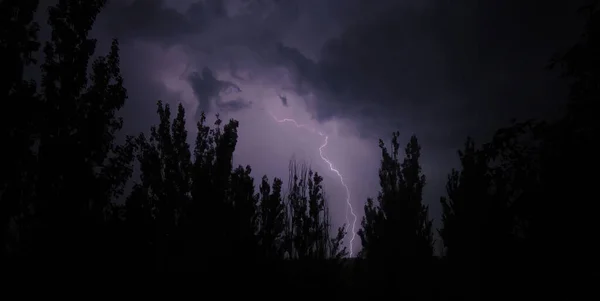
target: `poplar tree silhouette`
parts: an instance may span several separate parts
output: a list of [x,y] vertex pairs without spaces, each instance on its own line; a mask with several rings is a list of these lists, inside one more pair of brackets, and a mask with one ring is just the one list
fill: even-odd
[[287,284],[297,287],[306,287],[321,288],[336,285],[336,279],[339,279],[344,257],[347,255],[347,248],[342,246],[345,235],[344,226],[337,228],[337,234],[333,236],[327,201],[324,194],[322,184],[323,178],[304,163],[298,163],[291,159],[289,166],[289,178],[287,196],[286,216],[287,216],[284,241],[286,257],[294,261],[287,270],[292,273],[293,277]]
[[283,259],[285,255],[285,242],[286,212],[286,206],[283,201],[282,188],[283,183],[280,179],[275,178],[270,186],[267,176],[263,176],[259,190],[259,199],[258,236],[260,239],[260,243],[264,258],[267,260]]
[[360,255],[367,259],[372,281],[389,289],[404,283],[401,293],[411,295],[418,291],[417,285],[420,278],[426,276],[430,268],[430,262],[433,251],[433,238],[431,230],[432,224],[428,217],[428,207],[422,203],[422,194],[425,183],[425,177],[422,173],[419,161],[420,155],[420,147],[416,137],[412,136],[405,149],[405,156],[403,160],[399,157],[398,131],[392,134],[392,148],[390,153],[381,139],[379,144],[382,154],[381,166],[379,173],[381,190],[377,199],[377,205],[370,198],[365,206],[365,214],[359,234],[363,247]]
[[287,211],[287,253],[290,258],[323,260],[328,258],[339,259],[346,255],[347,249],[340,246],[345,234],[343,226],[339,228],[335,237],[331,238],[330,233],[331,225],[328,206],[324,194],[322,185],[323,179],[319,174],[312,171],[305,163],[299,164],[292,160],[289,166],[289,177],[287,197],[288,202]]
[[[448,178],[447,188],[448,198],[441,197],[442,209],[442,221],[443,225],[439,232],[444,244],[446,256],[448,260],[450,271],[448,276],[450,283],[445,294],[455,297],[478,297],[480,285],[478,281],[480,274],[480,257],[485,250],[482,239],[485,234],[483,224],[487,217],[483,208],[488,198],[489,180],[487,161],[483,153],[475,148],[474,140],[467,138],[464,151],[458,151],[462,167],[461,171],[453,170]],[[454,276],[459,270],[464,276],[459,280],[455,280]],[[468,296],[472,292],[476,296]]]
[[[343,227],[332,237],[331,224],[322,186],[322,178],[302,164],[299,170],[296,163],[291,162],[289,189],[285,198],[282,189],[282,180],[275,178],[272,192],[266,175],[256,193],[250,166],[232,169],[232,157],[237,139],[237,121],[233,120],[223,127],[218,115],[213,128],[205,126],[206,118],[203,113],[199,122],[193,161],[189,149],[185,124],[185,110],[179,104],[177,117],[171,122],[170,107],[159,101],[157,107],[160,123],[156,126],[151,127],[149,139],[142,133],[136,140],[136,149],[141,172],[140,182],[136,183],[126,203],[126,222],[129,233],[135,237],[131,242],[133,250],[138,250],[146,260],[155,260],[157,270],[197,269],[218,257],[225,264],[241,268],[254,261],[293,259],[333,260],[339,263],[346,253],[342,246],[344,237]],[[250,270],[251,264],[242,270]]]
[[[6,211],[19,217],[18,234],[20,241],[15,243],[23,255],[29,253],[27,262],[30,267],[60,262],[64,268],[87,268],[93,261],[101,265],[103,258],[85,262],[82,258],[95,257],[104,249],[106,209],[112,199],[120,195],[123,187],[131,172],[132,144],[130,139],[123,145],[114,144],[115,135],[122,125],[122,121],[114,115],[123,105],[127,97],[119,67],[118,42],[114,40],[108,54],[96,58],[91,64],[91,73],[87,73],[91,58],[95,51],[96,41],[87,37],[96,16],[105,3],[104,1],[60,1],[49,9],[48,23],[52,29],[51,39],[44,46],[45,59],[41,66],[42,76],[40,93],[35,93],[34,82],[22,82],[23,66],[32,62],[30,54],[38,48],[35,36],[38,27],[30,21],[37,6],[37,1],[1,2],[8,10],[8,33],[3,34],[7,39],[4,49],[12,60],[10,69],[12,81],[1,89],[13,113],[25,117],[5,134],[18,140],[9,150],[25,154],[14,157],[14,163],[8,163],[6,182],[2,204],[19,204],[22,212]],[[32,116],[25,112],[38,112]],[[20,98],[11,100],[11,95]]]
[[37,94],[36,83],[23,77],[24,67],[38,63],[33,58],[34,53],[38,51],[40,44],[37,40],[39,25],[32,20],[38,5],[38,1],[24,1],[14,0],[0,2],[0,60],[2,79],[0,83],[0,98],[4,107],[0,112],[0,140],[3,144],[4,155],[0,157],[0,215],[0,243],[2,247],[0,254],[3,261],[21,249],[15,235],[18,226],[22,224],[33,186],[33,172],[35,161],[35,155],[31,149],[35,138],[36,117],[30,108],[39,108],[39,98]]

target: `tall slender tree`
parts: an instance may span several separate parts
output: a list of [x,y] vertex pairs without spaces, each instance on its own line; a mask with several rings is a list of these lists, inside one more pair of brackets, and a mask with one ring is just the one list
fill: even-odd
[[379,172],[381,190],[376,203],[369,199],[365,206],[365,215],[362,222],[362,228],[359,233],[363,246],[362,256],[368,260],[371,273],[375,273],[370,281],[380,282],[388,288],[395,286],[402,282],[406,284],[403,292],[411,294],[418,282],[415,278],[423,277],[429,270],[429,264],[433,251],[433,237],[431,231],[431,221],[428,216],[428,207],[424,205],[422,195],[425,182],[425,177],[422,173],[419,161],[420,155],[420,147],[416,137],[412,136],[405,149],[405,155],[403,161],[399,156],[400,147],[398,141],[399,133],[395,132],[392,136],[392,148],[390,153],[381,139],[379,145],[382,152],[381,166]]
[[286,208],[283,200],[282,189],[283,182],[279,179],[275,178],[270,186],[267,176],[263,176],[259,189],[259,216],[258,235],[260,238],[260,244],[266,259],[271,260],[284,258],[284,246],[286,214]]
[[3,108],[0,112],[0,139],[3,143],[3,154],[0,158],[0,222],[0,256],[3,260],[8,253],[18,252],[18,242],[11,238],[16,238],[14,228],[10,234],[9,223],[20,225],[33,189],[33,172],[35,168],[35,158],[32,147],[36,137],[34,112],[39,108],[39,98],[37,94],[36,83],[31,80],[24,79],[24,69],[28,66],[36,63],[33,56],[40,46],[37,37],[39,27],[33,18],[38,6],[38,0],[20,1],[13,0],[0,2],[0,60],[2,80],[0,84],[0,98],[2,102]]
[[346,255],[346,248],[340,248],[344,237],[344,227],[339,228],[335,237],[331,238],[331,225],[327,203],[323,191],[322,183],[323,179],[318,173],[314,173],[306,164],[300,164],[293,160],[289,163],[289,176],[287,200],[287,214],[288,218],[286,231],[288,257],[296,259],[338,259]]
[[[23,234],[34,243],[27,248],[34,251],[39,259],[55,256],[63,258],[65,266],[80,267],[85,265],[68,265],[95,254],[99,240],[86,238],[93,237],[102,230],[106,209],[112,199],[122,193],[122,188],[131,172],[131,153],[133,149],[130,138],[123,146],[115,144],[115,135],[122,126],[122,121],[115,113],[124,105],[127,95],[119,69],[119,49],[117,41],[113,41],[109,53],[105,56],[99,56],[91,64],[91,72],[87,72],[95,49],[96,41],[87,37],[96,17],[106,1],[61,1],[49,8],[48,24],[53,28],[51,38],[44,46],[45,60],[41,67],[42,73],[40,103],[21,112],[33,111],[45,113],[33,119],[27,129],[32,131],[36,143],[33,152],[35,159],[35,167],[29,170],[36,175],[30,177],[32,192],[27,214],[35,216],[35,222],[45,226],[36,227],[34,233]],[[30,38],[25,49],[35,49]],[[45,260],[47,264],[57,260]],[[28,137],[23,132],[19,137]],[[22,10],[25,15],[32,13]],[[17,8],[17,16],[22,11]],[[34,3],[27,0],[24,4]],[[63,246],[59,248],[49,246]]]

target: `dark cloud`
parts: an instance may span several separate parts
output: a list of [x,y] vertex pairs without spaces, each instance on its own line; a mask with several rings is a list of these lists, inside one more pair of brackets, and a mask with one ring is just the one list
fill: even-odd
[[279,95],[279,97],[281,101],[283,106],[288,107],[288,103],[287,98],[285,95]]
[[108,5],[103,13],[103,16],[111,16],[103,22],[107,32],[120,38],[125,38],[132,37],[150,40],[162,43],[178,43],[184,36],[199,33],[206,29],[214,20],[225,17],[225,9],[223,6],[223,1],[217,0],[201,1],[197,1],[190,4],[183,13],[173,8],[166,6],[165,0],[144,0],[124,1],[114,1]]
[[[514,117],[540,115],[564,96],[564,91],[545,89],[549,86],[560,87],[555,83],[556,76],[543,68],[554,51],[569,44],[565,37],[574,37],[578,26],[565,26],[572,22],[578,1],[546,1],[541,5],[528,1],[507,0],[499,4],[471,0],[449,1],[439,0],[419,1],[311,0],[303,1],[281,0],[227,0],[180,1],[188,4],[175,9],[172,3],[160,0],[114,1],[103,14],[106,18],[105,26],[110,34],[190,47],[203,54],[192,58],[197,65],[220,71],[226,67],[233,84],[271,76],[265,68],[284,67],[290,74],[288,83],[272,83],[307,98],[308,106],[315,119],[322,121],[337,117],[349,118],[358,122],[361,133],[377,135],[380,130],[400,128],[428,136],[429,140],[447,144],[466,134],[481,135]],[[196,73],[194,90],[203,109],[220,93],[216,77],[205,79]],[[439,131],[437,124],[441,121],[452,126],[446,128],[452,135]]]
[[217,106],[219,110],[227,113],[236,112],[241,110],[248,109],[252,107],[252,101],[248,101],[242,98],[237,98],[232,100],[226,101],[220,101],[222,100],[217,101]]
[[434,139],[445,140],[450,137],[430,125],[442,122],[452,125],[453,141],[469,133],[476,135],[507,122],[511,117],[538,116],[564,100],[564,90],[555,89],[556,75],[545,70],[546,63],[554,52],[570,44],[578,28],[573,20],[578,3],[547,1],[542,5],[517,0],[498,3],[475,1],[436,1],[428,7],[419,10],[409,9],[401,5],[389,5],[384,9],[365,9],[368,13],[346,29],[338,38],[331,39],[322,47],[320,60],[311,60],[296,49],[284,46],[278,47],[278,53],[295,76],[294,81],[299,95],[319,91],[320,99],[312,104],[316,119],[326,120],[336,116],[346,116],[371,125],[373,118],[387,120],[398,119],[397,126],[410,127]]
[[121,43],[121,68],[125,82],[129,97],[124,108],[120,113],[124,116],[125,122],[124,134],[135,134],[148,130],[149,126],[158,122],[156,111],[156,104],[159,99],[175,108],[181,97],[178,92],[168,90],[157,78],[152,76],[156,73],[155,66],[144,62],[154,62],[161,55],[150,51],[146,45],[141,45]]
[[201,73],[197,72],[191,73],[188,77],[189,82],[199,103],[199,111],[208,111],[212,100],[216,100],[217,106],[221,108],[229,108],[229,110],[239,110],[251,106],[245,101],[237,99],[229,102],[221,102],[221,94],[227,95],[233,93],[238,93],[242,91],[237,85],[231,82],[217,79],[211,69],[204,67]]

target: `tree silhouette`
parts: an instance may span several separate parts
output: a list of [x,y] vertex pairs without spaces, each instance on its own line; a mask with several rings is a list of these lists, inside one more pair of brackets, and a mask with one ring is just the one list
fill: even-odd
[[471,254],[467,254],[477,247],[468,245],[479,241],[474,237],[479,237],[479,234],[469,233],[471,230],[475,231],[479,228],[473,225],[480,225],[480,217],[481,211],[478,207],[485,199],[488,187],[487,163],[482,155],[476,150],[472,139],[467,139],[464,151],[459,151],[459,156],[464,170],[460,171],[453,170],[449,176],[447,186],[448,198],[442,198],[441,200],[443,211],[442,217],[443,227],[439,232],[446,248],[445,255],[451,257],[456,256],[469,258]]
[[275,178],[270,186],[267,176],[263,176],[259,190],[259,201],[258,236],[261,240],[260,243],[264,257],[269,260],[278,259],[283,259],[285,255],[284,243],[285,241],[286,211],[286,204],[283,202],[282,189],[283,182],[279,179]]
[[233,208],[234,214],[230,216],[229,222],[232,227],[230,236],[230,240],[233,242],[231,246],[232,252],[237,259],[246,262],[254,260],[259,254],[258,242],[259,238],[256,235],[258,231],[258,198],[255,192],[254,180],[251,174],[251,170],[250,166],[243,167],[239,166],[233,171],[231,182],[231,191],[229,194],[229,202]]
[[14,233],[10,233],[9,224],[18,225],[22,223],[32,188],[32,171],[36,160],[31,148],[34,142],[35,116],[28,108],[35,108],[40,105],[35,82],[24,80],[23,75],[24,67],[37,63],[32,57],[34,53],[38,51],[40,45],[36,38],[39,28],[37,23],[33,22],[33,17],[38,5],[38,1],[1,1],[0,6],[0,59],[2,79],[0,86],[0,97],[3,101],[3,108],[0,112],[0,139],[3,143],[4,155],[0,157],[0,219],[0,243],[3,247],[0,255],[3,260],[11,253],[19,251],[19,244]]
[[453,170],[448,179],[447,187],[448,197],[441,199],[442,207],[442,220],[443,226],[439,231],[445,247],[445,254],[449,260],[451,271],[465,271],[469,278],[464,281],[455,281],[451,278],[452,283],[448,286],[453,290],[446,293],[449,295],[458,295],[464,298],[466,293],[479,288],[478,278],[480,274],[480,256],[485,249],[482,245],[483,229],[483,224],[486,217],[483,207],[487,200],[487,192],[490,185],[486,158],[481,152],[476,150],[473,139],[467,139],[464,151],[458,151],[462,167],[461,171]]
[[[527,219],[523,210],[530,199],[536,197],[539,190],[539,162],[536,155],[539,151],[539,143],[533,134],[545,125],[528,120],[497,131],[491,142],[483,144],[478,149],[471,138],[467,139],[464,150],[458,152],[462,169],[452,171],[448,178],[447,189],[447,197],[441,197],[442,210],[442,228],[438,230],[445,246],[445,255],[451,271],[469,271],[470,278],[466,278],[449,286],[453,291],[448,293],[455,295],[474,294],[470,297],[484,292],[472,288],[480,288],[487,293],[498,295],[498,291],[508,292],[507,282],[497,273],[514,274],[515,269],[522,272],[512,276],[516,279],[525,274],[524,241],[528,228]],[[485,288],[478,279],[483,278],[497,280],[487,282]],[[509,287],[524,293],[514,282]],[[457,280],[449,278],[450,282]]]
[[[23,209],[20,215],[21,227],[19,248],[45,264],[51,263],[50,257],[64,258],[63,266],[72,267],[69,263],[81,262],[81,257],[91,256],[105,245],[100,239],[86,239],[92,236],[103,237],[103,223],[106,218],[106,208],[111,200],[122,193],[122,188],[131,173],[132,146],[130,138],[124,145],[115,145],[115,135],[122,125],[122,121],[114,115],[122,107],[127,97],[119,67],[118,43],[114,40],[108,55],[95,58],[88,75],[88,67],[95,50],[95,40],[88,39],[87,35],[97,14],[104,5],[104,1],[60,1],[49,9],[48,22],[52,29],[52,37],[44,46],[45,59],[41,67],[42,77],[40,94],[36,95],[33,82],[21,82],[24,66],[32,62],[30,53],[38,48],[34,37],[38,27],[30,21],[37,6],[37,1],[12,2],[2,2],[8,9],[5,20],[10,24],[4,51],[12,58],[11,67],[13,81],[3,88],[3,97],[14,105],[27,107],[15,107],[11,109],[22,115],[21,124],[16,124],[6,134],[17,140],[12,151],[24,151],[24,155],[17,155],[7,171],[14,173],[6,178],[8,186],[3,197],[3,204],[19,204]],[[10,95],[24,97],[25,102],[11,101]],[[39,116],[27,115],[31,111],[38,112]],[[29,192],[23,193],[25,182]],[[87,267],[81,263],[80,268]]]
[[596,177],[591,169],[599,164],[594,145],[599,133],[597,103],[600,90],[598,86],[600,75],[600,66],[598,62],[599,32],[600,27],[598,7],[599,2],[594,0],[581,9],[587,19],[580,41],[566,52],[556,56],[550,67],[560,67],[564,75],[571,85],[567,111],[564,118],[548,125],[537,133],[541,145],[539,153],[540,169],[539,177],[541,184],[538,196],[530,199],[526,207],[529,225],[528,238],[531,255],[542,251],[554,260],[550,267],[539,257],[530,257],[539,278],[564,289],[559,290],[573,299],[591,291],[592,284],[587,276],[600,265],[597,259],[588,256],[589,238],[594,236],[595,222],[595,211],[587,208],[594,206],[589,197],[595,193]]
[[338,228],[338,234],[332,239],[330,235],[331,225],[327,203],[323,191],[322,184],[323,178],[313,171],[305,164],[299,164],[292,160],[289,166],[289,176],[287,202],[288,228],[286,232],[288,241],[287,246],[287,253],[290,258],[307,259],[319,259],[334,258],[338,259],[346,255],[346,248],[340,248],[344,237],[344,227]]
[[[157,111],[160,121],[158,127],[152,127],[150,131],[150,137],[146,138],[144,134],[140,134],[136,141],[139,149],[138,159],[140,163],[141,177],[141,183],[135,185],[128,201],[129,208],[134,212],[138,212],[138,222],[145,220],[152,220],[156,230],[153,242],[155,248],[158,269],[166,269],[169,265],[169,257],[178,235],[176,228],[180,214],[185,206],[190,202],[189,190],[191,166],[191,157],[187,141],[187,132],[185,128],[185,119],[183,107],[179,106],[177,115],[171,124],[170,107],[159,101]],[[139,216],[142,212],[149,216],[143,217]],[[139,233],[140,237],[144,237],[143,233]]]
[[315,260],[342,259],[346,254],[342,244],[344,237],[343,227],[332,237],[329,215],[322,187],[322,177],[308,169],[307,165],[290,164],[290,182],[287,197],[282,194],[283,181],[275,178],[272,190],[266,175],[256,193],[250,166],[232,169],[232,157],[237,139],[237,122],[233,120],[222,128],[218,115],[213,128],[206,126],[206,118],[203,113],[197,125],[198,130],[193,161],[189,149],[185,124],[185,110],[179,104],[177,117],[171,122],[170,107],[159,101],[157,112],[160,121],[159,125],[151,127],[149,139],[143,133],[136,139],[136,149],[141,173],[140,182],[135,184],[126,204],[128,230],[134,238],[132,249],[140,253],[145,260],[154,259],[159,270],[172,270],[187,267],[191,269],[202,267],[208,259],[221,258],[228,264],[243,265],[254,260],[311,259]]
[[221,129],[221,120],[218,115],[215,123],[215,127],[211,129],[204,125],[206,119],[203,113],[198,125],[198,132],[196,140],[195,158],[192,175],[193,180],[192,187],[192,201],[194,209],[193,213],[194,217],[192,223],[198,223],[197,234],[201,234],[213,244],[216,249],[209,248],[205,251],[207,258],[214,256],[227,258],[237,252],[228,245],[226,228],[232,226],[226,223],[229,219],[228,215],[232,212],[234,203],[228,202],[226,194],[230,188],[230,179],[232,171],[232,160],[237,140],[238,121],[232,120]]
[[418,290],[415,286],[417,279],[427,274],[433,250],[433,239],[431,231],[432,222],[428,219],[428,207],[422,203],[422,193],[425,182],[425,177],[422,173],[419,161],[420,155],[420,147],[416,137],[412,136],[405,149],[405,158],[400,162],[398,137],[400,133],[394,132],[392,138],[392,148],[390,153],[381,139],[379,144],[382,154],[381,166],[379,173],[381,190],[378,197],[378,205],[369,199],[365,207],[365,216],[362,222],[362,229],[358,231],[364,248],[361,254],[368,260],[371,272],[375,274],[373,280],[390,288],[402,283],[406,285],[402,293],[407,294],[414,294],[410,289]]
[[323,190],[322,184],[323,178],[305,164],[291,160],[289,166],[289,177],[286,210],[286,227],[284,231],[284,241],[286,257],[295,261],[301,266],[291,265],[291,272],[296,275],[291,279],[291,285],[299,287],[309,287],[322,288],[329,285],[335,286],[343,263],[342,258],[347,255],[347,249],[341,246],[345,236],[344,227],[338,227],[336,235],[332,237],[332,229],[327,202]]

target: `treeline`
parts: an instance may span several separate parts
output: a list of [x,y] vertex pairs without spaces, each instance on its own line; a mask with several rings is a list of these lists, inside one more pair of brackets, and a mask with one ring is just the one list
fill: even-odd
[[[381,188],[376,200],[367,200],[359,234],[363,247],[357,259],[347,260],[344,226],[333,229],[322,185],[324,179],[304,164],[290,161],[288,182],[263,176],[259,182],[252,177],[250,166],[233,166],[232,159],[238,136],[236,121],[207,123],[204,113],[197,124],[195,145],[189,146],[184,109],[180,104],[173,117],[170,106],[159,101],[156,107],[160,122],[146,134],[126,138],[123,144],[115,141],[123,122],[116,114],[128,99],[119,67],[119,45],[115,39],[108,54],[93,59],[96,42],[87,35],[106,0],[61,0],[49,9],[48,23],[52,28],[51,39],[42,46],[37,37],[39,26],[32,21],[38,0],[2,0],[0,6],[0,57],[3,77],[0,86],[3,107],[0,111],[2,149],[0,175],[0,202],[2,265],[15,271],[48,270],[52,269],[84,272],[117,271],[190,271],[203,273],[232,272],[227,283],[268,283],[274,288],[287,285],[302,287],[372,289],[411,299],[467,299],[509,297],[508,293],[535,296],[565,293],[572,298],[592,288],[590,283],[597,256],[590,251],[594,217],[591,207],[597,160],[592,143],[598,135],[596,110],[592,103],[599,98],[598,15],[595,4],[591,6],[586,33],[575,47],[551,63],[561,65],[572,84],[568,110],[564,117],[552,123],[529,121],[498,130],[490,142],[477,145],[469,137],[460,153],[461,167],[448,176],[447,195],[440,200],[443,208],[442,229],[433,229],[428,207],[422,203],[426,179],[421,170],[419,141],[413,135],[402,153],[397,133],[393,134],[390,147],[380,141],[382,156],[379,174]],[[45,58],[39,65],[42,75],[40,83],[24,78],[24,68],[37,62],[32,58],[42,47]],[[128,196],[123,193],[136,165],[141,173]],[[441,256],[434,251],[436,230],[444,245]],[[126,198],[124,205],[116,204],[118,198]]]

